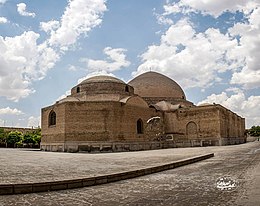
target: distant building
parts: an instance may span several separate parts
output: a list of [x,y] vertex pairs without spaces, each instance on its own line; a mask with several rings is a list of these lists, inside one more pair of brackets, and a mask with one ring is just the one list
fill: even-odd
[[164,75],[154,72],[147,72],[135,78],[127,84],[121,80],[110,76],[98,76],[87,79],[71,89],[71,95],[57,102],[53,105],[46,107],[42,109],[42,132],[41,149],[47,151],[62,151],[66,152],[89,151],[129,151],[178,147],[183,147],[238,144],[245,142],[245,119],[241,117],[224,107],[218,104],[207,104],[196,106],[191,102],[187,101],[184,93],[182,89],[176,82]]
[[32,128],[27,127],[29,128],[23,127],[0,127],[2,129],[6,132],[12,132],[17,131],[22,133],[23,134],[29,133],[35,131],[36,131],[40,128],[34,128],[36,127]]

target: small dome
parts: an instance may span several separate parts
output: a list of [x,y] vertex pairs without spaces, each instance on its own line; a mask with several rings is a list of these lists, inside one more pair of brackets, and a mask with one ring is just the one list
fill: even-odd
[[109,94],[114,94],[126,96],[133,95],[134,93],[134,89],[123,81],[117,78],[110,76],[106,76],[102,75],[104,76],[95,76],[87,79],[83,81],[71,89],[71,95],[77,97],[81,97],[85,96],[85,98],[85,99],[89,99],[86,96],[92,95]]
[[186,99],[185,95],[181,87],[173,80],[166,76],[156,72],[147,72],[138,76],[129,82],[128,84],[134,87],[134,91],[136,95],[137,94],[142,97],[147,97],[151,98],[155,97],[156,98],[160,97],[167,98]]
[[108,82],[121,83],[125,84],[126,83],[121,80],[117,78],[111,76],[101,75],[99,76],[97,76],[91,77],[81,82],[80,84],[92,83],[99,82]]
[[209,106],[214,104],[208,103],[202,103],[197,106]]
[[71,102],[76,102],[81,101],[80,98],[77,98],[69,96],[67,97],[62,99],[56,102],[57,103]]

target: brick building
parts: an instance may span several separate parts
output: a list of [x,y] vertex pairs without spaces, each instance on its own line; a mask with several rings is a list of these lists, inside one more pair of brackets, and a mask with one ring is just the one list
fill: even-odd
[[88,151],[129,151],[175,147],[239,144],[245,142],[244,132],[245,128],[245,120],[233,112],[218,104],[197,106],[187,100],[182,88],[173,80],[161,74],[154,72],[147,72],[131,80],[128,84],[116,78],[108,76],[98,76],[87,79],[71,89],[72,94],[52,105],[42,109],[42,134],[41,149],[47,151],[63,151],[67,152]]

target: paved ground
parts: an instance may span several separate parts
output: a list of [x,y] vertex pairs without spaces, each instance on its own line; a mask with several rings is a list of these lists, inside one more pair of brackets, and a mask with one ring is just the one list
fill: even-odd
[[[215,157],[201,162],[167,171],[137,178],[98,186],[62,191],[20,195],[4,196],[0,196],[0,206],[11,205],[99,205],[157,205],[196,205],[200,206],[207,205],[221,205],[225,206],[232,205],[260,206],[260,142],[252,142],[247,144],[221,147],[191,148],[150,151],[131,153],[118,153],[106,155],[104,154],[71,154],[55,153],[57,156],[52,153],[48,153],[21,151],[16,154],[29,153],[28,157],[33,158],[34,154],[41,156],[50,156],[43,159],[45,166],[50,165],[46,162],[60,162],[54,158],[61,158],[61,163],[56,165],[54,163],[50,166],[57,168],[70,176],[67,170],[77,172],[77,168],[72,169],[68,167],[72,165],[76,166],[77,158],[80,164],[86,157],[92,164],[92,169],[100,164],[94,164],[97,160],[101,161],[104,167],[98,166],[104,171],[112,165],[115,171],[119,168],[129,167],[146,166],[152,164],[156,164],[165,163],[164,160],[169,161],[176,156],[180,158],[182,155],[201,154],[215,152]],[[217,188],[224,185],[216,183],[224,177],[236,183],[232,185],[231,190],[227,190],[228,187]],[[1,149],[0,155],[1,159],[1,172],[3,165],[2,160],[4,153]],[[82,175],[84,169],[82,165],[79,170],[79,174]],[[11,163],[16,157],[9,158]],[[5,162],[7,167],[12,164]],[[32,162],[30,166],[38,163]],[[25,176],[22,172],[18,175]],[[73,155],[73,158],[66,155]],[[25,161],[28,165],[30,161]],[[5,150],[8,156],[8,150]],[[14,180],[12,177],[9,181]]]
[[18,149],[8,149],[0,148],[0,177],[5,177],[0,179],[0,184],[13,183],[22,183],[43,182],[57,180],[61,180],[82,178],[97,175],[101,175],[127,171],[144,168],[146,167],[160,165],[183,159],[200,155],[207,154],[207,150],[202,150],[199,148],[174,149],[156,150],[134,152],[112,153],[98,153],[94,154],[84,153],[69,153],[47,152],[43,152],[38,150]]

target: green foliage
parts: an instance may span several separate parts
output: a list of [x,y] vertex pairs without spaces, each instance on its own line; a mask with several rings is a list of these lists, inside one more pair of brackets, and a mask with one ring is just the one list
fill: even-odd
[[1,129],[0,127],[0,145],[3,144],[5,144],[6,140],[7,134],[2,127]]
[[15,147],[15,146],[23,137],[22,133],[17,131],[11,131],[13,132],[9,132],[7,136],[6,141],[7,145],[12,146],[10,147]]
[[250,130],[249,129],[249,134],[252,136],[256,136],[254,137],[259,136],[260,136],[260,126],[252,126]]
[[37,134],[36,135],[35,133],[33,138],[36,145],[40,145],[41,139],[41,135]]
[[31,132],[27,132],[26,134],[22,134],[21,132],[15,131],[9,132],[5,132],[3,128],[0,128],[0,146],[5,147],[5,146],[10,147],[37,147],[40,145],[41,137],[41,129],[38,129]]
[[34,135],[29,133],[28,133],[24,135],[23,138],[23,143],[27,144],[31,144],[29,143],[34,144],[35,144]]

